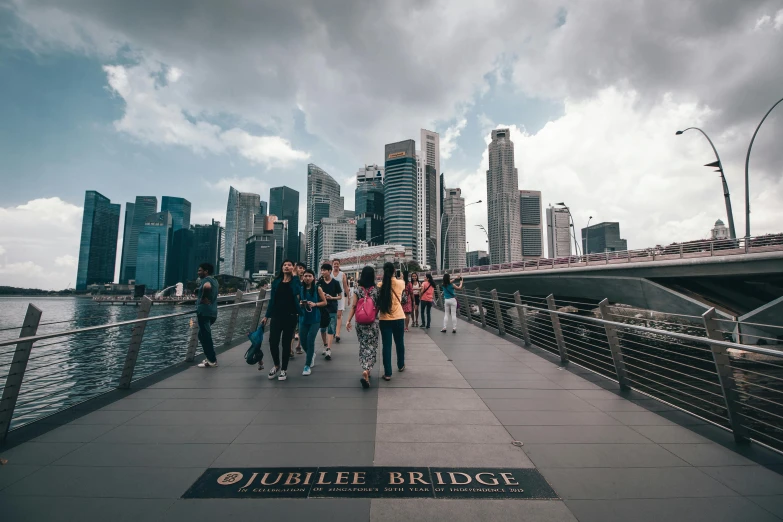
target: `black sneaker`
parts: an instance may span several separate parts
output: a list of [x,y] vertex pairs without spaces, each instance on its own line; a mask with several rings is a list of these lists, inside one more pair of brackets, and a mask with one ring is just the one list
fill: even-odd
[[330,349],[327,349],[325,353],[325,359],[327,360],[331,360],[332,356],[331,351]]
[[338,336],[335,337],[335,342],[339,343],[340,341],[340,337]]

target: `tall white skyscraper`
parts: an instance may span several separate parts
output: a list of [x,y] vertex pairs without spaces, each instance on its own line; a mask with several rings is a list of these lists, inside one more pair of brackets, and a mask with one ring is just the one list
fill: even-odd
[[466,267],[466,240],[465,217],[465,202],[461,195],[461,188],[447,188],[443,204],[444,208],[444,231],[443,246],[445,250],[444,255],[444,269],[451,269]]
[[317,228],[322,218],[342,218],[344,214],[344,197],[340,195],[340,184],[324,170],[314,164],[308,164],[307,171],[307,211],[305,232],[307,245],[306,260],[308,266],[317,268],[318,256],[316,251],[317,233]]
[[418,261],[420,265],[428,265],[436,269],[441,255],[441,229],[441,179],[439,141],[439,134],[425,129],[421,129],[420,144],[421,150],[417,152],[417,209],[418,225],[417,229]]
[[547,229],[548,251],[549,258],[567,257],[571,255],[571,237],[570,224],[568,210],[565,208],[559,208],[550,206],[546,210]]
[[261,213],[261,206],[260,195],[240,192],[231,186],[227,205],[226,226],[225,260],[221,268],[221,273],[240,277],[244,277],[245,267],[245,258],[246,240],[253,235],[255,217]]
[[518,172],[514,165],[514,145],[510,138],[510,129],[498,129],[492,131],[492,140],[488,146],[489,158],[489,169],[487,173],[487,194],[490,258],[492,264],[505,263],[519,260],[522,256],[520,226],[520,217]]

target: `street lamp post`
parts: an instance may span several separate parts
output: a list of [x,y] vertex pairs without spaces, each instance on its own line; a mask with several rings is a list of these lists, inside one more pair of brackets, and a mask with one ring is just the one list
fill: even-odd
[[749,145],[746,157],[745,168],[745,202],[746,224],[746,232],[745,236],[746,240],[746,247],[747,249],[750,236],[750,209],[749,186],[749,161],[751,150],[757,134],[761,126],[772,111],[776,106],[783,102],[783,98],[779,100],[769,109],[756,128]]
[[[456,212],[450,219],[447,225],[445,233],[443,239],[444,247],[448,242],[448,234],[450,226],[452,222],[456,216]],[[442,256],[441,265],[445,271],[445,266],[443,266],[445,263],[445,248],[442,248]],[[463,209],[469,206],[483,202],[479,200],[474,202],[464,205]]]
[[585,256],[589,256],[589,230],[590,222],[593,216],[589,216],[589,217],[586,228],[585,248],[584,251]]
[[728,186],[724,173],[722,163],[716,148],[707,134],[701,129],[697,127],[690,127],[683,130],[676,131],[676,135],[681,135],[689,130],[698,130],[707,139],[713,150],[717,161],[713,163],[704,166],[717,167],[721,177],[723,188],[726,209],[731,240],[736,238],[733,214]]

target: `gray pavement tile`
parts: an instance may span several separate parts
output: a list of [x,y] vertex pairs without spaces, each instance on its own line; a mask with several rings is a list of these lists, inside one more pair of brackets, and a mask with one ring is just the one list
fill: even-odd
[[273,401],[269,403],[265,410],[270,411],[319,410],[355,410],[364,409],[373,410],[377,408],[378,401],[376,397],[369,395],[365,397],[355,398],[320,397],[310,398],[277,398]]
[[732,489],[741,495],[783,495],[783,476],[762,466],[726,466],[724,467],[703,467],[699,469]]
[[727,448],[715,443],[709,443],[705,444],[661,444],[662,447],[676,455],[690,464],[696,466],[754,466],[756,463]]
[[403,398],[387,398],[382,390],[378,400],[378,410],[447,410],[470,411],[487,411],[487,407],[483,400],[479,398],[419,398],[415,399]]
[[639,412],[629,411],[609,411],[608,414],[622,422],[624,424],[630,426],[670,426],[675,424],[672,422],[654,412],[643,411]]
[[165,426],[155,425],[151,426],[143,425],[126,425],[120,426],[95,439],[95,442],[104,443],[137,444],[210,444],[231,443],[246,426],[246,424],[230,425],[207,425],[203,426],[183,425]]
[[89,442],[116,427],[115,425],[106,425],[84,424],[80,425],[71,423],[56,428],[32,440],[38,442]]
[[639,405],[627,400],[601,399],[595,399],[585,398],[584,400],[602,411],[609,412],[650,412]]
[[374,424],[323,424],[304,427],[300,425],[290,424],[286,425],[280,424],[263,425],[255,424],[246,427],[235,440],[235,444],[278,442],[302,443],[311,442],[374,442],[376,432]]
[[711,443],[708,439],[686,428],[675,425],[643,425],[639,426],[632,426],[632,428],[654,442],[661,444],[662,443]]
[[47,465],[75,450],[82,446],[82,443],[43,443],[30,441],[19,445],[7,450],[0,449],[0,458],[7,459],[10,464],[19,464],[43,466]]
[[269,442],[259,441],[254,444],[231,444],[215,461],[211,467],[252,467],[259,466],[282,467],[321,466],[367,466],[372,465],[375,444],[371,442],[347,442],[335,443],[331,442],[305,443]]
[[624,500],[567,500],[566,505],[581,522],[658,522],[662,520],[669,522],[733,522],[737,521],[770,522],[778,519],[759,508],[746,499],[738,497],[714,498],[707,498],[628,499]]
[[374,465],[379,466],[423,466],[486,467],[529,468],[535,467],[522,450],[508,443],[504,444],[439,443],[414,443],[376,442]]
[[1,467],[0,468],[0,491],[41,469],[42,466],[30,464],[15,464],[9,460],[9,463]]
[[420,425],[408,424],[377,424],[376,438],[377,442],[435,442],[458,443],[489,444],[499,444],[512,442],[512,438],[503,426],[455,425],[436,425],[424,424]]
[[496,388],[488,389],[479,388],[474,391],[483,399],[543,399],[560,398],[573,399],[574,396],[570,390],[556,389],[500,389]]
[[267,396],[271,397],[276,395],[277,391],[273,389],[263,390],[252,388],[225,388],[221,389],[181,388],[148,388],[137,391],[132,397],[144,398],[167,399],[185,398],[200,399],[214,399],[218,398],[235,399],[248,399]]
[[341,410],[300,410],[274,411],[270,410],[261,412],[253,421],[250,425],[262,425],[266,424],[283,425],[291,424],[304,425],[345,424],[374,424],[376,420],[377,411],[370,409],[352,410],[345,409]]
[[103,409],[88,414],[76,419],[69,424],[74,425],[106,425],[110,424],[119,425],[128,421],[142,413],[142,411],[136,410],[109,410]]
[[479,380],[469,380],[467,381],[472,388],[477,389],[566,389],[558,384],[548,380],[532,381],[526,381],[490,380],[483,379]]
[[294,521],[353,522],[365,522],[369,519],[370,499],[244,499],[236,500],[214,499],[181,499],[176,501],[166,513],[154,521],[177,522],[213,522],[217,520],[252,520],[260,517],[265,520]]
[[557,379],[553,379],[552,376],[547,375],[551,381],[559,385],[564,389],[573,390],[599,390],[603,388],[593,383],[578,377],[571,379],[565,378]]
[[144,411],[152,408],[161,402],[164,399],[156,398],[141,398],[134,396],[121,399],[100,409],[99,411],[119,410],[138,411]]
[[511,520],[545,522],[576,522],[576,519],[561,501],[528,500],[523,501],[515,500],[437,499],[373,499],[370,516],[370,522],[388,522],[406,520],[422,520],[434,522],[503,522]]
[[573,390],[570,392],[579,397],[586,399],[616,400],[625,400],[623,397],[612,392],[606,390],[600,389],[589,389],[587,390]]
[[208,399],[178,398],[176,399],[166,399],[155,406],[152,410],[159,411],[223,411],[261,411],[272,401],[277,399],[267,398],[235,399],[215,398]]
[[506,410],[515,411],[569,411],[592,412],[599,411],[594,407],[578,397],[570,397],[534,398],[524,398],[520,399],[514,398],[490,399],[484,399],[484,401],[489,408],[494,411]]
[[687,463],[654,443],[634,444],[538,444],[527,442],[524,447],[526,453],[538,468],[605,468],[678,467],[687,466]]
[[406,399],[410,400],[429,399],[451,399],[455,400],[466,399],[478,399],[479,397],[475,391],[471,389],[441,388],[384,388],[382,396],[385,399]]
[[745,497],[749,500],[765,509],[767,511],[783,519],[783,495],[773,495],[769,496],[751,496]]
[[377,387],[366,390],[358,386],[347,388],[321,388],[317,387],[307,388],[290,388],[280,389],[277,396],[281,398],[364,398],[368,396],[377,396],[378,392]]
[[128,498],[179,498],[203,472],[205,468],[175,468],[129,467],[118,469],[110,467],[76,466],[50,466],[41,469],[3,490],[3,495],[54,497],[105,497]]
[[508,430],[515,439],[525,443],[570,444],[586,443],[611,445],[618,444],[643,444],[651,442],[650,440],[628,427],[622,426],[583,425],[579,426],[507,426]]
[[500,423],[492,412],[487,410],[483,411],[470,411],[469,413],[459,410],[412,410],[379,410],[377,417],[377,424],[420,424],[443,425],[466,425],[499,426]]
[[135,522],[139,520],[148,520],[167,510],[174,501],[170,499],[138,499],[102,498],[84,498],[50,497],[44,502],[32,501],[27,497],[5,496],[0,495],[0,501],[4,519],[15,522],[89,522],[94,521]]
[[676,411],[676,408],[655,399],[634,399],[630,401],[645,408],[646,410],[651,411],[659,412],[666,411]]
[[191,425],[195,426],[206,425],[249,424],[260,412],[252,411],[211,411],[208,413],[201,411],[147,411],[142,413],[128,422],[129,425]]
[[384,381],[379,382],[378,385],[381,390],[389,387],[432,388],[462,388],[466,389],[471,388],[470,384],[462,378],[445,380],[429,379],[425,377],[402,377],[398,374],[394,374],[392,380],[388,382]]
[[565,426],[594,425],[622,425],[619,421],[602,412],[569,412],[547,411],[519,411],[499,410],[494,412],[502,424],[508,426],[513,425],[532,426],[539,425],[543,426],[547,425],[552,426],[560,425]]
[[102,443],[92,442],[85,445],[54,462],[53,466],[73,466],[148,467],[208,467],[211,463],[227,446],[226,444],[142,444]]
[[737,496],[735,492],[693,467],[645,468],[539,468],[539,470],[563,499],[600,499],[719,497]]

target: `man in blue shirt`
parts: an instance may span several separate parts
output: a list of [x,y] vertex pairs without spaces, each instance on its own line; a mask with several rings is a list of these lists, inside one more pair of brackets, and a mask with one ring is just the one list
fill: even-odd
[[201,368],[210,368],[217,367],[218,365],[212,337],[211,327],[217,318],[218,308],[217,304],[218,300],[219,284],[213,276],[214,267],[209,263],[201,263],[198,269],[198,276],[200,280],[199,286],[197,291],[196,310],[198,326],[198,338],[201,343],[206,358],[197,366]]

